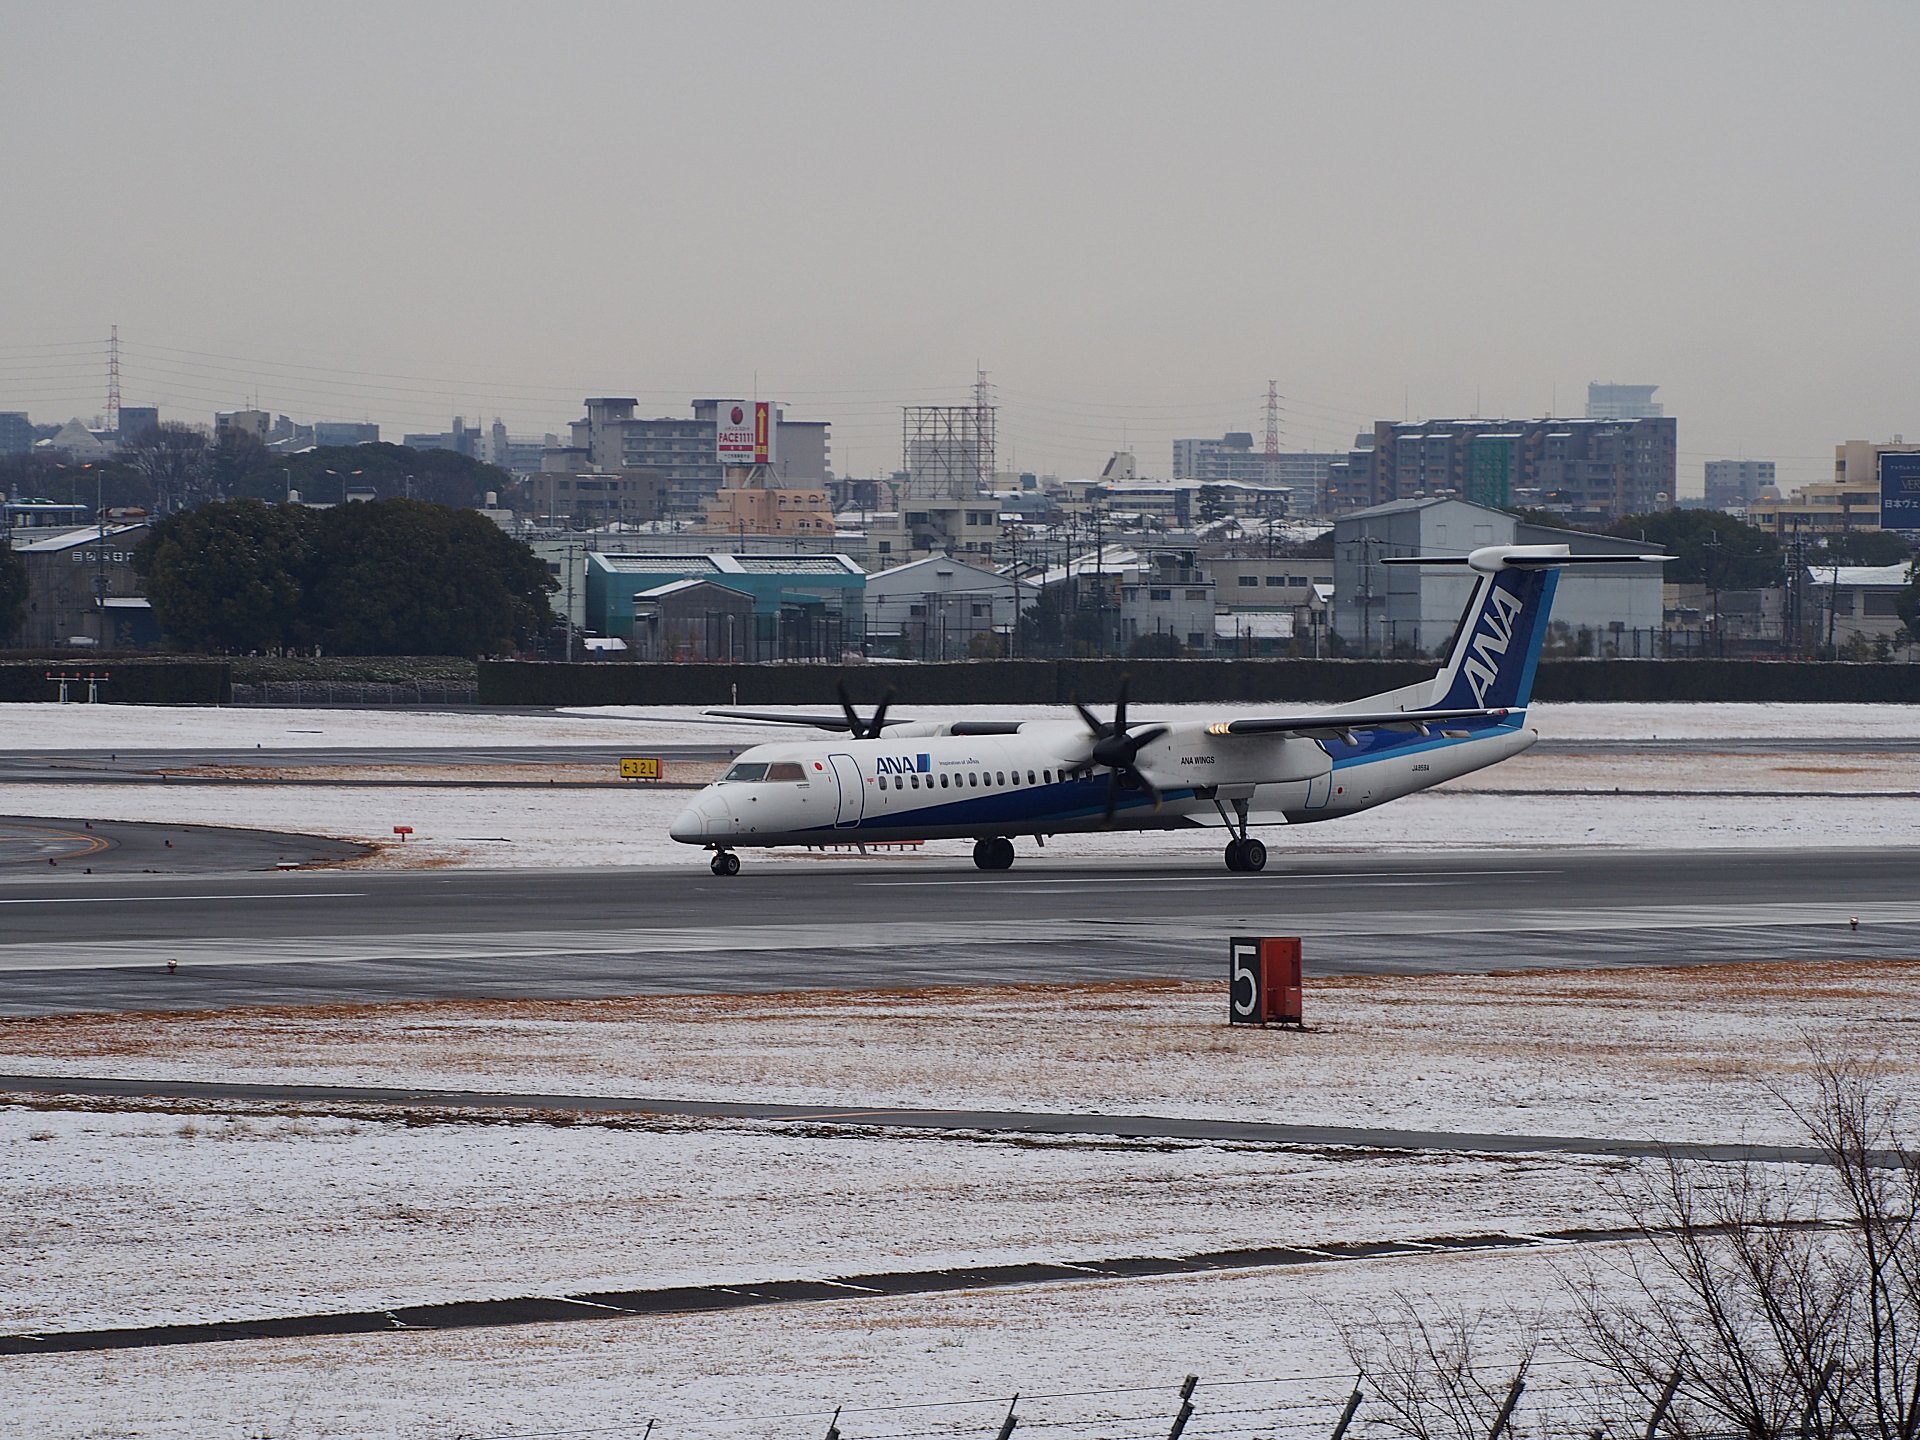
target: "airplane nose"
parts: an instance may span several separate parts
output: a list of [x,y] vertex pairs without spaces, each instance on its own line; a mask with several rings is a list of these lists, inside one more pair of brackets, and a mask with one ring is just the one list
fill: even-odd
[[696,806],[689,805],[671,824],[668,833],[673,840],[683,843],[702,843],[705,838],[706,819]]
[[727,834],[729,809],[725,798],[711,791],[703,791],[681,813],[668,828],[671,839],[684,843],[698,844],[705,843],[709,837]]

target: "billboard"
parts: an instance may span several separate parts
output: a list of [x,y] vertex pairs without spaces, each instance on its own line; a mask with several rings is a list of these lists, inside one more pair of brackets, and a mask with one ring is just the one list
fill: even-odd
[[775,457],[775,417],[773,404],[769,402],[723,401],[718,404],[716,414],[716,451],[719,462],[724,466],[742,467],[772,463]]
[[1880,492],[1880,525],[1884,530],[1920,530],[1920,452],[1882,452],[1878,455]]

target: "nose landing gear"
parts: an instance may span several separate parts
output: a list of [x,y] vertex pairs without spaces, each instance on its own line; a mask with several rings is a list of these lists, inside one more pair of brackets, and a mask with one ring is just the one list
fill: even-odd
[[1006,870],[1012,867],[1015,857],[1015,851],[1012,841],[1005,837],[986,837],[977,841],[972,855],[976,867],[982,870]]
[[717,876],[733,876],[738,874],[740,869],[740,860],[737,854],[730,850],[720,850],[715,853],[710,864],[711,872]]

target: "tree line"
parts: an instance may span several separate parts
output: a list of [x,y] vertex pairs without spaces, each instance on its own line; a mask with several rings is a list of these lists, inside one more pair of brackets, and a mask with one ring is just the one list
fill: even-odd
[[167,422],[136,435],[112,458],[84,463],[45,453],[0,457],[0,490],[12,495],[109,508],[135,507],[165,515],[215,500],[253,498],[273,504],[295,494],[308,502],[341,503],[348,489],[370,491],[376,499],[411,498],[458,506],[480,506],[489,493],[508,495],[514,482],[505,470],[450,451],[416,449],[387,443],[312,448],[291,454],[272,452],[253,434],[229,429],[213,439],[195,427]]
[[416,500],[393,499],[318,508],[242,499],[214,501],[155,522],[133,558],[162,635],[175,648],[206,653],[305,652],[345,655],[482,655],[510,653],[546,632],[554,622],[548,599],[555,586],[546,566],[529,548],[476,511]]

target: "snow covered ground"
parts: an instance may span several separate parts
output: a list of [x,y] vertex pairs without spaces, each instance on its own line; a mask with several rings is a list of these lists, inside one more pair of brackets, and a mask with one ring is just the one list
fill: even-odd
[[[1621,1214],[1611,1188],[1646,1167],[1566,1156],[1289,1150],[1261,1145],[871,1132],[835,1126],[638,1120],[560,1125],[536,1113],[485,1118],[283,1106],[59,1107],[0,1107],[0,1329],[302,1313],[448,1299],[1043,1259],[1608,1225]],[[1920,1095],[1920,1056],[1902,1042],[1920,1020],[1920,962],[1482,977],[1378,977],[1316,982],[1307,1034],[1229,1030],[1213,988],[1160,985],[951,993],[419,1006],[19,1020],[0,1027],[4,1069],[577,1089],[636,1093],[1216,1114],[1383,1126],[1792,1141],[1798,1138],[1767,1086],[1800,1090],[1810,1041],[1875,1049],[1905,1094]],[[738,1312],[467,1332],[259,1342],[108,1354],[0,1359],[0,1434],[327,1437],[619,1433],[658,1416],[666,1436],[820,1433],[830,1409],[962,1400],[951,1412],[854,1410],[840,1425],[848,1440],[987,1431],[1008,1394],[1159,1387],[1150,1405],[1119,1393],[1074,1401],[1086,1434],[1161,1434],[1181,1375],[1205,1377],[1195,1439],[1247,1425],[1325,1435],[1348,1383],[1334,1323],[1396,1293],[1537,1311],[1549,1330],[1565,1318],[1557,1271],[1600,1251],[1402,1257],[1290,1269],[761,1308]],[[1223,1381],[1284,1380],[1258,1398]],[[1068,1402],[1029,1399],[1033,1418]]]
[[[1184,1374],[1201,1375],[1188,1438],[1286,1434],[1325,1440],[1355,1379],[1334,1327],[1399,1291],[1438,1309],[1467,1303],[1563,1325],[1565,1304],[1552,1253],[1507,1252],[977,1292],[510,1329],[412,1333],[1,1359],[0,1434],[35,1440],[230,1440],[527,1440],[594,1435],[657,1440],[821,1436],[834,1421],[848,1440],[993,1436],[1017,1390],[1024,1433],[1149,1439],[1167,1434]],[[1519,1421],[1570,1412],[1569,1377],[1548,1358],[1534,1367]],[[1512,1353],[1496,1343],[1486,1358],[1496,1365]],[[1376,1434],[1363,1409],[1356,1437]]]
[[[353,866],[601,867],[664,865],[705,867],[704,853],[669,840],[666,829],[689,798],[687,791],[634,788],[555,789],[274,786],[39,785],[0,785],[0,814],[245,827],[325,835],[380,847],[378,854]],[[1545,805],[1538,795],[1485,794],[1468,785],[1438,788],[1353,817],[1308,827],[1264,830],[1276,867],[1292,852],[1448,851],[1464,840],[1492,849],[1606,846],[1713,848],[1844,847],[1920,841],[1920,805],[1909,794],[1886,796],[1820,792],[1732,799],[1703,795],[1557,794]],[[1016,840],[1023,867],[1083,860],[1167,858],[1216,863],[1223,836],[1216,829],[1062,836],[1043,850]],[[944,840],[912,853],[826,854],[784,850],[746,852],[746,864],[908,866],[929,861],[964,862],[970,842]],[[1694,756],[1688,770],[1699,785],[1712,779],[1711,765]],[[393,843],[396,823],[415,827],[407,844]],[[1513,781],[1518,760],[1495,772]]]
[[[0,747],[21,750],[215,748],[467,747],[662,744],[754,743],[755,735],[780,736],[779,728],[710,719],[697,707],[584,707],[545,713],[515,713],[37,704],[0,706]],[[1920,706],[1882,705],[1742,704],[1534,705],[1530,721],[1550,739],[1824,739],[1834,736],[1920,739]],[[1306,707],[1309,703],[1276,701],[1259,704],[1137,705],[1140,719],[1225,718]],[[1070,718],[1066,707],[981,705],[966,711],[983,719]],[[942,718],[943,708],[902,705],[898,718]],[[768,712],[820,713],[824,707],[765,707]]]
[[1226,1027],[1219,987],[1168,983],[906,992],[654,997],[568,1002],[503,1001],[162,1015],[72,1015],[0,1024],[0,1071],[534,1091],[851,1106],[874,1105],[1188,1115],[1315,1124],[1678,1140],[1791,1142],[1796,1132],[1765,1087],[1798,1081],[1809,1041],[1886,1052],[1920,1097],[1920,1054],[1903,1043],[1920,1023],[1920,962],[1832,962],[1465,976],[1311,978],[1306,1033]]

